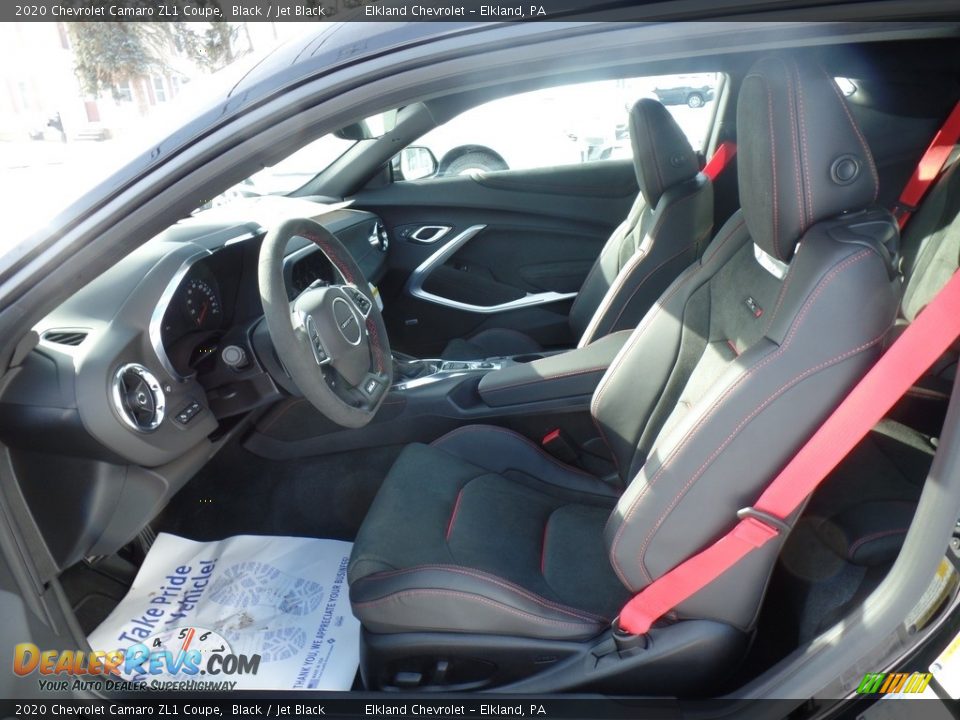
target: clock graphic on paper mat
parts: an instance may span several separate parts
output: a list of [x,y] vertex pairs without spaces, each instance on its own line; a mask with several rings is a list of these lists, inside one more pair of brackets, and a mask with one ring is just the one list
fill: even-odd
[[[230,644],[219,632],[199,627],[187,626],[168,629],[155,634],[143,642],[151,655],[139,665],[140,671],[131,673],[121,673],[127,680],[135,677],[161,680],[174,679],[197,679],[205,674],[209,657],[215,654],[225,657],[234,653]],[[158,668],[161,672],[151,672],[152,665]]]

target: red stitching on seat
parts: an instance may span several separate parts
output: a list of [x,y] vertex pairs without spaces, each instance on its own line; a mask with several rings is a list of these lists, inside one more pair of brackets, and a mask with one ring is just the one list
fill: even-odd
[[597,389],[591,402],[591,417],[600,437],[609,449],[619,475],[620,469],[619,461],[615,452],[598,419],[598,410],[605,391],[609,385],[609,380],[620,366],[663,308],[669,301],[685,284],[698,275],[700,270],[706,267],[719,255],[720,251],[746,222],[742,217],[728,232],[708,258],[705,255],[700,265],[693,264],[685,271],[687,275],[678,277],[672,289],[668,289],[665,295],[657,301],[638,326],[631,337],[617,355]]
[[648,579],[653,580],[645,565],[645,553],[660,527],[686,493],[699,479],[710,465],[747,425],[775,399],[804,379],[817,372],[849,358],[881,342],[886,335],[885,330],[882,334],[870,341],[810,368],[795,377],[779,388],[745,417],[719,446],[710,455],[681,489],[664,511],[646,537],[640,549],[640,562],[642,570]]
[[449,541],[454,524],[456,518],[459,510],[463,494],[466,487],[466,484],[459,492],[456,498],[447,526],[445,536],[446,541]]
[[870,170],[873,180],[873,202],[876,202],[879,190],[879,180],[877,171],[873,157],[868,145],[859,127],[853,118],[837,84],[823,66],[819,63],[819,68],[827,80],[832,89],[834,94],[848,119],[851,127],[858,138],[865,155],[865,159]]
[[807,141],[808,135],[805,122],[805,109],[803,99],[803,86],[798,65],[794,60],[792,66],[792,72],[795,78],[794,92],[798,106],[797,119],[797,124],[799,128],[802,153],[801,167],[803,171],[804,185],[804,204],[805,214],[804,221],[801,225],[801,235],[814,221],[814,199],[810,174],[809,151]]
[[909,528],[899,528],[897,529],[892,529],[871,533],[859,539],[850,545],[847,554],[848,559],[853,560],[855,553],[860,547],[868,542],[896,535],[904,535],[908,532]]
[[772,94],[767,81],[765,77],[760,76],[764,84],[767,98],[768,114],[768,120],[770,139],[772,177],[771,181],[772,191],[773,226],[773,241],[776,254],[779,259],[783,257],[779,245],[779,206],[778,199],[776,153],[775,149],[776,145],[776,138],[774,132],[774,127],[772,105]]
[[759,80],[763,83],[767,101],[768,119],[768,128],[770,140],[771,169],[772,175],[771,183],[772,187],[772,236],[775,254],[779,260],[783,258],[779,245],[779,211],[777,181],[776,149],[776,140],[774,132],[772,94],[766,77],[760,74],[753,73],[745,77],[744,81],[751,79]]
[[[672,462],[713,415],[726,399],[742,382],[781,355],[790,345],[797,330],[804,320],[809,309],[823,290],[846,268],[872,254],[873,250],[864,250],[856,254],[848,257],[833,267],[821,280],[805,302],[793,323],[782,345],[776,350],[766,355],[739,375],[722,393],[707,410],[662,463],[653,476],[638,493],[629,506],[611,543],[610,554],[615,572],[627,587],[631,587],[617,559],[617,548],[628,524],[647,492],[663,474]],[[641,557],[641,570],[648,579],[652,580],[644,567]],[[612,513],[607,525],[611,523],[614,517]]]
[[479,431],[490,431],[508,435],[534,450],[544,459],[564,470],[575,473],[595,481],[599,481],[597,477],[575,467],[563,463],[547,453],[525,437],[515,432],[494,426],[479,424],[475,424],[458,428],[432,442],[430,446],[439,447],[448,440],[465,433]]
[[380,572],[368,575],[355,582],[355,584],[369,580],[374,580],[419,572],[427,570],[433,570],[465,575],[497,586],[515,593],[541,606],[585,621],[596,622],[607,622],[606,618],[550,601],[500,577],[471,568],[459,566],[428,564],[397,570]]
[[[595,312],[579,344],[581,346],[588,344],[595,338],[605,315],[609,311],[623,286],[636,270],[641,269],[653,248],[652,246],[646,251],[636,251],[617,275]],[[712,223],[705,233],[696,237],[692,245],[685,246],[682,250],[662,262],[645,276],[635,288],[615,319],[610,325],[612,329],[622,316],[630,302],[646,281],[659,269],[672,260],[686,253],[708,234],[712,228]],[[656,225],[647,234],[652,237],[655,245],[667,217],[671,211],[685,202],[700,197],[701,187],[694,192],[690,193],[666,208],[658,219]]]
[[[805,210],[808,200],[804,189],[801,185],[801,172],[803,165],[797,133],[797,125],[801,122],[798,118],[796,90],[788,64],[778,57],[772,58],[781,65],[787,86],[787,105],[790,115],[790,126],[794,165],[793,172],[796,188],[796,196],[798,208],[798,218],[800,236],[804,233],[807,225]],[[778,249],[778,255],[782,260],[782,256]]]
[[585,625],[591,625],[597,623],[576,623],[548,618],[544,618],[474,594],[459,591],[427,589],[410,589],[399,591],[375,600],[353,603],[354,607],[369,607],[387,602],[395,598],[411,595],[436,595],[461,598],[465,600],[472,600],[528,620],[565,627],[576,628],[581,628]]
[[629,297],[625,300],[611,326],[615,327],[636,295],[653,275],[669,263],[684,255],[692,250],[696,248],[697,243],[709,234],[709,229],[707,232],[697,237],[694,244],[685,247],[677,253],[667,258],[655,267],[645,276],[640,281],[634,288]]

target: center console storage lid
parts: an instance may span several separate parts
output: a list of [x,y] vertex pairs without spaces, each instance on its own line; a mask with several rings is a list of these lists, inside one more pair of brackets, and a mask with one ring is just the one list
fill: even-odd
[[541,358],[528,363],[518,363],[487,374],[480,382],[478,389],[483,401],[494,407],[524,404],[547,400],[588,396],[593,393],[610,364],[631,333],[627,330],[605,336],[585,347]]

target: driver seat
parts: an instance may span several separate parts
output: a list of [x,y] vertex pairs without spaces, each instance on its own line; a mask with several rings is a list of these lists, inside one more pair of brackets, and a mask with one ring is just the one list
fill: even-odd
[[875,207],[878,178],[869,149],[833,80],[820,67],[792,54],[760,59],[744,78],[738,101],[740,211],[727,222],[703,255],[667,289],[629,338],[594,393],[590,412],[618,470],[614,479],[599,478],[559,462],[523,437],[502,428],[474,425],[461,428],[428,445],[407,446],[388,475],[356,539],[349,567],[351,605],[363,628],[361,671],[368,688],[465,690],[496,686],[502,690],[536,693],[573,689],[679,696],[708,692],[737,664],[748,645],[784,532],[662,618],[646,636],[625,636],[610,627],[625,602],[660,576],[725,533],[877,359],[894,319],[901,289],[896,267],[897,226],[889,212]]

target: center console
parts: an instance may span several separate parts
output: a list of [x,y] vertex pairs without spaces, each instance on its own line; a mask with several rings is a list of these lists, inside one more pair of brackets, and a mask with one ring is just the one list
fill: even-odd
[[493,358],[481,360],[459,361],[436,359],[420,359],[394,352],[394,384],[391,390],[404,391],[431,384],[449,378],[472,374],[481,374],[500,369],[514,360],[507,358]]
[[[628,332],[609,335],[583,348],[463,361],[435,359],[420,359],[394,352],[394,385],[392,390],[405,396],[408,402],[415,402],[419,394],[436,396],[436,392],[456,389],[457,403],[469,405],[471,410],[494,415],[501,408],[527,408],[551,401],[566,400],[578,406],[588,401],[600,380],[626,339]],[[466,385],[461,381],[474,380]]]
[[586,416],[594,390],[630,333],[625,331],[602,338],[586,347],[466,361],[418,358],[394,352],[394,385],[371,424],[361,429],[343,429],[318,414],[311,404],[294,399],[279,406],[258,421],[256,429],[245,442],[245,446],[266,457],[291,458],[360,448],[431,441],[452,429],[468,423],[488,423],[527,428],[530,435],[568,423],[580,423]]

